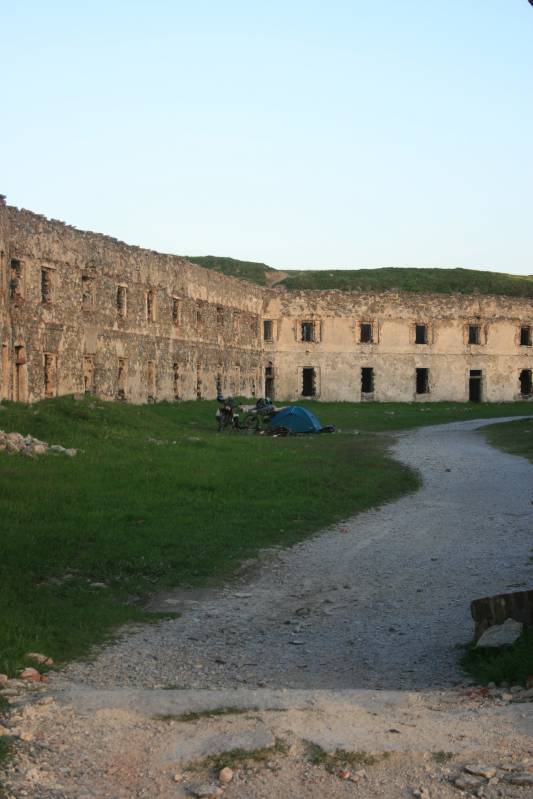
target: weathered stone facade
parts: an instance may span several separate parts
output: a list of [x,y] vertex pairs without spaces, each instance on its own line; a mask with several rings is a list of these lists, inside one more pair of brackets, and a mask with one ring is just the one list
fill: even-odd
[[31,402],[47,396],[92,391],[106,399],[122,398],[138,404],[149,401],[216,397],[218,380],[223,391],[250,396],[261,392],[262,366],[260,334],[264,300],[261,289],[196,266],[183,259],[128,246],[106,236],[79,231],[63,223],[0,204],[0,251],[1,255],[0,332],[2,349],[1,396]]
[[279,293],[270,299],[266,311],[271,321],[272,343],[265,343],[265,353],[273,364],[276,396],[294,399],[302,394],[305,370],[315,370],[308,374],[306,393],[314,388],[315,397],[325,400],[344,400],[413,401],[482,399],[488,401],[511,401],[531,397],[533,306],[532,300],[498,296],[432,295],[387,292],[380,294],[308,291]]
[[327,400],[467,400],[508,401],[531,397],[533,302],[509,297],[320,291],[290,292],[259,287],[194,265],[182,258],[128,246],[112,238],[78,229],[5,204],[0,199],[0,397],[30,402],[58,394],[93,392],[103,398],[138,402],[215,397],[219,386],[223,393],[249,396],[271,394],[278,400],[294,400],[304,396]]

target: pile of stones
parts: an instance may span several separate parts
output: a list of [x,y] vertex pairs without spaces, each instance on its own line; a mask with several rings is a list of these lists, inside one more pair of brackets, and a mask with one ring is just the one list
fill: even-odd
[[50,445],[30,435],[23,436],[22,434],[16,432],[6,433],[0,429],[0,451],[5,451],[10,454],[15,453],[19,453],[27,457],[34,457],[52,452],[60,453],[70,457],[75,457],[77,454],[77,450],[73,448],[66,448],[60,445]]
[[482,796],[484,787],[506,783],[510,785],[521,786],[533,786],[532,760],[528,760],[520,763],[502,763],[497,766],[484,764],[464,765],[462,774],[455,778],[454,783],[457,788],[468,793],[473,793],[478,796]]

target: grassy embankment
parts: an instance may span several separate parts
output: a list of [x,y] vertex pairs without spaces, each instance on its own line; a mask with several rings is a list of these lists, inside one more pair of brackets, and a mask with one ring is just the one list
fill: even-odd
[[[480,682],[485,684],[492,681],[498,683],[505,681],[511,684],[525,684],[527,677],[533,675],[533,632],[525,632],[515,645],[497,651],[469,649],[463,660],[463,667]],[[495,426],[487,428],[486,434],[491,444],[505,451],[524,457],[533,462],[533,420],[523,420]]]
[[[215,403],[199,402],[139,407],[62,397],[28,407],[6,402],[0,413],[0,428],[83,449],[75,460],[55,453],[33,460],[0,452],[0,516],[1,520],[0,597],[0,670],[13,674],[21,665],[26,651],[42,651],[60,663],[87,652],[90,645],[104,638],[114,626],[131,619],[146,618],[139,603],[132,600],[166,586],[203,584],[229,576],[243,559],[253,557],[263,546],[288,545],[326,525],[417,488],[417,476],[389,458],[387,436],[373,436],[370,431],[387,431],[458,419],[523,413],[523,404],[475,406],[446,403],[429,405],[323,404],[312,406],[323,421],[361,434],[270,439],[246,434],[217,434],[214,429]],[[106,588],[91,587],[91,582],[105,582]]]
[[391,267],[371,269],[355,269],[289,270],[282,272],[260,262],[249,262],[231,258],[214,256],[186,256],[193,262],[210,269],[260,285],[274,284],[290,290],[310,290],[377,291],[392,290],[422,293],[506,295],[533,298],[533,276],[525,276],[470,269]]

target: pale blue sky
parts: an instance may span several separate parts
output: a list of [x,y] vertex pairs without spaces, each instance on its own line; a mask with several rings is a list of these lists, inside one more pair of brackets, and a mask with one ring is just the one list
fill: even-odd
[[283,0],[259,3],[254,0],[115,0],[83,2],[0,1],[0,190],[14,204],[137,244],[167,252],[223,255],[263,261],[282,268],[390,266],[461,266],[533,274],[533,9],[526,0]]

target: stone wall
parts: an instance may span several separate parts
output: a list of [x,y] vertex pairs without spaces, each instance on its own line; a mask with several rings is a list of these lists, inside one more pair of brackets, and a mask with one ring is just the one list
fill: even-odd
[[224,392],[249,395],[261,393],[262,368],[260,335],[264,296],[261,289],[194,265],[181,258],[128,246],[107,236],[82,231],[42,216],[0,204],[3,237],[2,290],[2,345],[8,353],[9,365],[0,383],[3,396],[29,401],[59,394],[93,391],[105,399],[121,398],[137,403],[157,400],[211,398],[217,395],[217,381]]
[[[423,295],[389,292],[367,294],[335,291],[307,291],[303,292],[272,292],[265,311],[270,324],[272,342],[265,342],[265,358],[272,363],[275,397],[295,400],[309,390],[309,384],[304,388],[304,370],[314,370],[315,398],[325,400],[429,401],[434,400],[468,401],[472,382],[479,384],[482,399],[489,401],[509,401],[527,398],[527,374],[533,367],[531,332],[533,324],[533,304],[531,300],[506,297],[449,295]],[[371,379],[371,385],[362,386],[363,369],[367,370],[365,377]],[[478,335],[478,343],[469,343],[469,337]],[[311,333],[312,341],[301,340]],[[528,334],[528,344],[521,342]]]
[[80,230],[31,212],[7,206],[0,199],[0,396],[30,402],[49,396],[90,391],[104,398],[136,402],[216,397],[218,385],[224,394],[258,395],[271,394],[277,400],[295,400],[303,396],[324,400],[371,401],[467,400],[476,393],[489,402],[531,398],[533,302],[509,297],[325,291],[290,292],[279,289],[266,289],[193,265],[184,259],[126,245],[110,237]]

